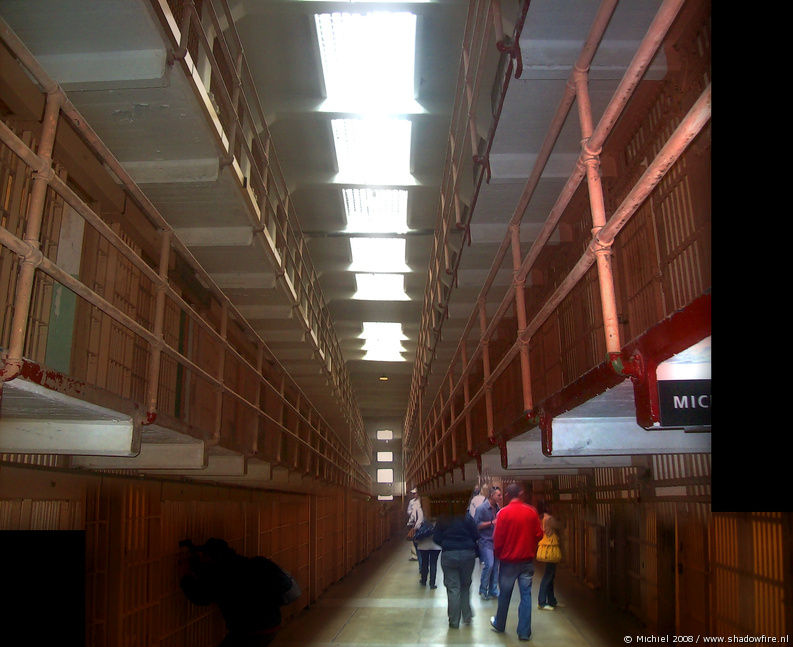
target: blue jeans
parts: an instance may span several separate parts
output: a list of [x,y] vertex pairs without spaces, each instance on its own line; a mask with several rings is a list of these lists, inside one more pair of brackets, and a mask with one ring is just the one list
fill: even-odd
[[421,582],[426,584],[428,573],[429,575],[429,584],[434,587],[436,583],[437,563],[441,550],[418,550],[420,562],[420,568]]
[[539,587],[538,596],[538,605],[541,606],[545,605],[556,606],[557,602],[554,592],[554,581],[557,564],[555,563],[545,563],[545,570]]
[[519,637],[525,638],[531,636],[531,589],[534,572],[534,565],[533,560],[517,562],[500,562],[499,584],[500,590],[497,611],[495,617],[495,628],[504,632],[510,602],[515,582],[517,580],[520,597],[520,602],[518,608],[518,618],[517,633]]
[[482,569],[479,590],[480,595],[494,597],[498,597],[498,584],[499,562],[494,555],[492,541],[479,539],[479,546],[480,558],[482,565]]
[[466,622],[470,622],[473,616],[470,601],[470,588],[476,557],[474,550],[444,550],[441,554],[441,561],[444,577],[444,585],[447,589],[449,625],[453,627],[459,626],[460,616]]

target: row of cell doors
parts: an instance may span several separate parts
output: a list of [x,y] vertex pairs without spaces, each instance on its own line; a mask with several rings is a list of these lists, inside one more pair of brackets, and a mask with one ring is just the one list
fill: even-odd
[[790,568],[791,537],[791,513],[779,512],[755,513],[713,513],[698,504],[616,505],[608,524],[586,524],[581,574],[605,591],[611,603],[632,613],[658,634],[714,636],[748,635],[753,636],[786,636],[790,629],[791,606],[785,604],[785,593],[791,586],[785,575]]

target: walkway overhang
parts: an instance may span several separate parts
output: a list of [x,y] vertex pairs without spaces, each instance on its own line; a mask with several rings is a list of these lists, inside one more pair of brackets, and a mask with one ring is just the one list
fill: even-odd
[[2,385],[2,416],[0,420],[0,452],[8,453],[108,455],[121,457],[135,455],[140,443],[140,426],[135,424],[132,415],[110,409],[45,387],[30,381],[19,378]]
[[207,465],[206,447],[203,441],[156,425],[152,425],[142,430],[140,451],[136,456],[128,457],[98,456],[74,456],[71,461],[72,466],[98,470],[107,469],[111,470],[124,469],[142,470],[163,469],[204,469]]
[[[637,424],[633,385],[630,380],[626,380],[602,394],[546,423],[542,433],[546,439],[545,452],[550,457],[609,456],[676,453],[711,452],[711,433],[690,433],[682,429],[659,428],[647,430]],[[520,461],[519,457],[529,451],[537,451],[542,443],[538,440],[526,441],[519,438],[507,443],[509,461]],[[538,431],[528,432],[536,437]]]

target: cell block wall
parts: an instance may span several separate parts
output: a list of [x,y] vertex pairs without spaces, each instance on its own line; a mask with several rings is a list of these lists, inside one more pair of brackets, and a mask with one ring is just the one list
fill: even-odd
[[320,494],[300,494],[196,484],[177,481],[132,479],[114,475],[83,474],[0,463],[0,530],[80,530],[85,532],[85,583],[86,643],[92,647],[168,645],[172,646],[215,647],[225,635],[224,622],[216,606],[201,607],[190,603],[181,591],[178,578],[179,540],[190,539],[199,545],[211,537],[223,538],[242,555],[263,555],[272,559],[295,576],[302,588],[302,597],[281,610],[286,623],[391,537],[389,531],[401,511],[394,505],[380,503],[342,488],[326,489]]

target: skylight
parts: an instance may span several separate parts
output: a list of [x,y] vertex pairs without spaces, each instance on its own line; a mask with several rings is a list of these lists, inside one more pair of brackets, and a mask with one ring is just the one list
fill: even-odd
[[355,273],[357,290],[352,299],[361,300],[379,300],[398,301],[411,300],[404,290],[404,275],[397,274]]
[[406,348],[402,347],[401,341],[407,339],[402,330],[402,324],[397,322],[363,322],[363,332],[360,337],[366,340],[362,349],[367,351],[363,359],[373,361],[406,361],[401,353],[406,352]]
[[[338,169],[337,183],[349,185],[376,185],[351,187],[342,190],[352,257],[348,270],[355,273],[357,290],[353,298],[363,300],[408,301],[403,273],[411,272],[406,263],[406,239],[400,235],[407,233],[407,190],[389,187],[416,185],[416,181],[411,174],[411,121],[404,117],[417,112],[414,75],[417,17],[409,12],[356,12],[339,12],[314,14],[326,94],[324,111],[349,117],[330,119]],[[364,360],[404,361],[402,324],[390,322],[363,322]],[[381,234],[396,234],[392,238]],[[375,234],[370,237],[356,234]]]
[[352,254],[351,271],[370,273],[384,273],[407,272],[411,270],[405,263],[405,238],[360,238],[354,237],[349,240]]
[[416,15],[405,12],[381,12],[367,13],[331,13],[315,14],[315,18],[326,93],[329,99],[343,100],[362,112],[373,110],[382,111],[392,110],[394,102],[405,102],[414,99],[414,74]]
[[363,188],[348,188],[342,190],[347,223],[347,231],[372,233],[387,232],[403,233],[407,231],[407,198],[408,194],[407,190]]
[[364,119],[332,119],[331,123],[339,171],[342,180],[359,183],[402,184],[411,183],[410,164],[411,122],[405,119],[385,118],[368,118]]

